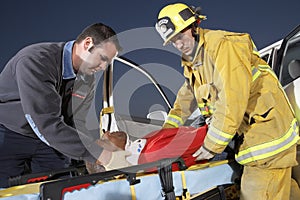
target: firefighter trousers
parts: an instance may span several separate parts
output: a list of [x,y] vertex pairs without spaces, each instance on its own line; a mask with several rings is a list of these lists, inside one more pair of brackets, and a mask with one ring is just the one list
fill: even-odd
[[[291,175],[291,167],[287,168],[277,169],[270,169],[246,166],[245,165],[241,181],[241,200],[282,200],[289,199],[289,197],[298,198],[293,195],[297,195],[293,190],[296,189],[295,182],[291,184],[292,180]],[[291,188],[293,189],[291,193]]]

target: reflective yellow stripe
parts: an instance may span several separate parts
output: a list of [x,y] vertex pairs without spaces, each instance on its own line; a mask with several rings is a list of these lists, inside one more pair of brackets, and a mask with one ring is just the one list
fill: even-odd
[[252,81],[256,80],[259,76],[261,73],[261,71],[266,71],[270,73],[277,81],[278,79],[276,75],[272,69],[271,69],[269,65],[258,65],[258,68],[255,68],[255,66],[252,66]]
[[114,111],[114,107],[112,106],[110,107],[106,107],[101,110],[101,115],[113,113]]
[[253,49],[257,51],[257,48],[254,42],[252,41],[254,40],[251,40],[253,48]]
[[114,113],[114,107],[112,106],[110,107],[106,107],[102,109],[99,115],[99,127],[100,131],[99,129],[100,138],[102,138],[104,134],[102,127],[102,118],[104,115],[105,114],[109,114]]
[[167,123],[175,127],[176,128],[180,127],[179,126],[178,124],[170,120],[166,120],[166,124]]
[[283,93],[291,111],[295,116],[295,112],[292,106],[291,105],[289,100],[286,94],[279,81],[278,78],[275,73],[270,67],[269,65],[259,65],[259,68],[260,70],[269,72],[272,76],[273,78],[277,80],[279,87]]
[[269,65],[260,65],[258,66],[260,70],[269,72],[277,81],[278,79],[278,78],[274,72]]
[[215,109],[214,110],[214,106],[213,106],[208,102],[206,103],[198,103],[198,106],[202,115],[206,115],[213,114]]
[[256,46],[252,40],[251,40],[253,48],[253,54],[258,55],[260,58],[260,54],[257,49]]
[[261,73],[258,69],[253,66],[252,67],[252,81],[254,81],[258,78]]
[[260,55],[258,51],[253,50],[253,54],[254,54],[260,57]]
[[136,194],[135,190],[134,185],[130,185],[130,188],[132,200],[136,200]]
[[202,115],[207,115],[211,112],[209,112],[209,108],[207,106],[203,106],[203,107],[198,106],[200,111]]
[[176,127],[178,127],[182,125],[183,125],[183,121],[182,118],[181,118],[178,116],[170,114],[171,115],[168,115],[166,122],[167,123],[168,123]]
[[201,111],[203,110],[200,111],[203,116],[209,115],[209,112],[205,111]]
[[277,154],[289,148],[293,145],[296,144],[299,139],[299,135],[298,134],[299,129],[296,118],[292,120],[291,126],[285,135],[275,140],[249,148],[239,152],[236,156],[236,160],[241,164],[246,164],[250,162],[267,158]]
[[230,141],[231,141],[234,136],[233,134],[226,133],[219,130],[212,126],[210,126],[208,131],[207,133],[207,137],[211,140],[217,144],[227,146]]
[[181,173],[182,185],[183,192],[182,197],[181,199],[184,200],[190,200],[191,196],[188,190],[187,189],[186,180],[184,171],[179,172]]

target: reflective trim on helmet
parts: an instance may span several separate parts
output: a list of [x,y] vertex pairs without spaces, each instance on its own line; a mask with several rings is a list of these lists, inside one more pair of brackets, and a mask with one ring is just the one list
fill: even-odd
[[172,115],[171,114],[169,115],[168,116],[166,120],[166,123],[170,124],[177,128],[178,127],[183,125],[183,121],[182,118],[178,117],[180,116]]
[[236,156],[236,161],[240,163],[241,164],[245,164],[258,160],[264,159],[275,155],[286,150],[295,144],[296,144],[299,139],[299,135],[298,134],[299,129],[296,118],[295,120],[294,118],[289,129],[283,136],[279,138],[266,143],[261,144],[251,147],[248,148],[239,152]]
[[211,140],[217,144],[225,146],[227,146],[234,136],[233,134],[226,133],[219,130],[211,125],[209,128],[208,132],[207,133],[207,137]]

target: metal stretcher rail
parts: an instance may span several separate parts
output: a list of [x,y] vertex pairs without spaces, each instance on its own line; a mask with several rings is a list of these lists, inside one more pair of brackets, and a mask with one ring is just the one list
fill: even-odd
[[40,196],[41,200],[55,200],[62,199],[64,194],[67,192],[71,192],[75,190],[79,190],[83,188],[87,188],[98,183],[100,181],[106,181],[115,179],[116,176],[120,176],[122,175],[126,177],[130,185],[136,184],[140,182],[136,177],[137,173],[141,172],[141,170],[145,170],[157,167],[161,180],[162,187],[163,191],[167,191],[165,195],[169,195],[170,197],[165,199],[175,199],[175,195],[173,189],[169,187],[173,187],[172,180],[172,163],[178,163],[179,168],[182,170],[187,169],[182,159],[174,158],[170,158],[168,159],[164,159],[154,162],[133,166],[120,169],[97,173],[85,176],[76,177],[68,179],[44,183],[40,185]]
[[[95,200],[114,199],[129,199],[133,200],[142,199],[177,200],[181,199],[190,200],[210,199],[227,200],[235,200],[237,195],[232,193],[237,191],[238,185],[236,181],[241,175],[237,173],[240,167],[233,160],[217,160],[199,164],[186,168],[182,159],[174,158],[172,159],[163,159],[155,162],[104,172],[58,180],[53,180],[16,186],[5,189],[0,191],[0,197],[8,197],[7,200],[36,200],[40,199],[45,200],[76,199],[81,199],[86,198]],[[171,171],[174,164],[179,166],[179,171]],[[152,171],[155,167],[156,171]]]

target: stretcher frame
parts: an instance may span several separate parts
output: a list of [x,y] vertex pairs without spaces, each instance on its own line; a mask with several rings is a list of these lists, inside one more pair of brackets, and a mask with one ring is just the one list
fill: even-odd
[[[140,180],[146,181],[149,177],[159,176],[160,188],[161,199],[169,200],[182,199],[193,199],[197,200],[204,199],[237,199],[239,185],[238,180],[240,176],[239,167],[240,167],[235,161],[227,160],[216,161],[195,165],[188,168],[185,165],[182,159],[174,158],[164,159],[155,162],[143,164],[115,170],[87,175],[82,175],[66,179],[51,180],[47,181],[16,186],[0,191],[0,197],[5,197],[5,191],[8,198],[10,193],[17,198],[10,198],[13,199],[18,199],[16,195],[24,195],[32,193],[35,194],[39,194],[39,199],[44,200],[61,200],[65,198],[68,199],[72,199],[76,193],[91,191],[102,184],[109,184],[113,185],[122,182],[128,182],[130,190],[132,196],[131,199],[134,200],[138,199],[134,189],[139,187]],[[176,163],[179,167],[180,171],[175,172],[183,174],[190,170],[199,170],[216,167],[221,167],[225,164],[232,165],[234,174],[232,174],[232,181],[220,185],[216,185],[196,194],[191,194],[188,186],[182,178],[182,188],[180,188],[180,195],[178,195],[178,188],[174,185],[173,180],[172,163]],[[145,170],[157,168],[157,173],[145,173]],[[97,193],[105,193],[98,188]],[[235,190],[237,193],[233,195],[229,193]],[[204,184],[200,180],[198,184]]]

